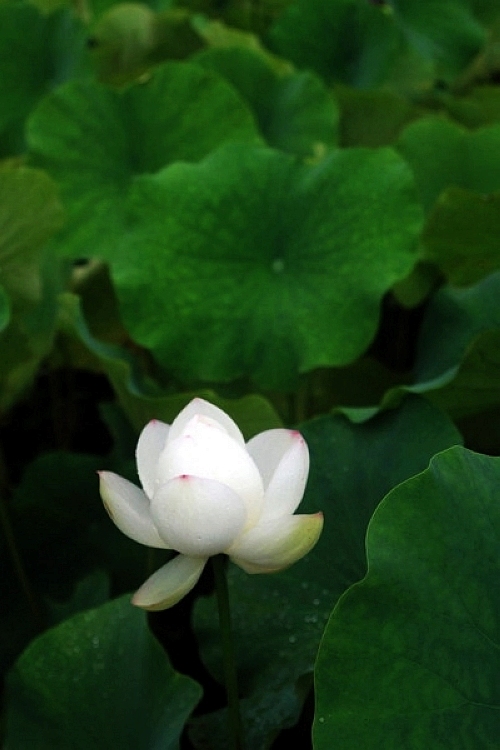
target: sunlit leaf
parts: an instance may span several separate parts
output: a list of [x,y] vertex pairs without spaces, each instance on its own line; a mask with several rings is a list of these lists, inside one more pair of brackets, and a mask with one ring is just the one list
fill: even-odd
[[108,256],[111,251],[120,252],[125,220],[124,209],[128,192],[138,175],[155,172],[173,161],[197,161],[225,140],[259,141],[252,114],[234,89],[214,74],[191,64],[171,62],[158,67],[147,82],[116,91],[91,80],[68,83],[47,96],[29,119],[28,136],[33,161],[48,170],[60,185],[62,198],[68,211],[67,234],[61,239],[60,252],[78,258]]
[[178,164],[136,181],[130,199],[130,227],[120,257],[114,258],[111,268],[125,325],[134,340],[152,351],[161,365],[185,381],[228,381],[247,374],[262,388],[287,389],[295,385],[298,374],[319,366],[347,364],[361,354],[376,332],[381,296],[413,267],[421,216],[408,167],[391,149],[335,150],[317,166],[304,165],[282,153],[260,147],[225,146],[197,165]]

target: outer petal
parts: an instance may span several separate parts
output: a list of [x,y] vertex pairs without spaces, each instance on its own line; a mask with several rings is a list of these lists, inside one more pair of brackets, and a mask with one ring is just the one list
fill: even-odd
[[166,444],[170,426],[158,420],[151,420],[144,428],[140,434],[136,450],[136,458],[138,474],[143,488],[149,499],[153,496],[157,474],[158,460],[160,455]]
[[303,515],[287,516],[260,524],[246,533],[226,551],[232,561],[249,573],[269,573],[281,570],[292,564],[307,554],[317,542],[323,528],[323,513],[319,513],[311,515]]
[[296,431],[281,429],[273,429],[261,433],[250,440],[246,448],[257,465],[264,481],[265,493],[265,500],[259,524],[269,520],[294,513],[302,499],[304,492],[309,470],[309,453],[307,445],[301,434]]
[[195,398],[183,409],[171,425],[171,435],[170,439],[175,439],[181,435],[184,429],[191,419],[197,415],[206,417],[215,422],[235,440],[242,446],[244,445],[244,439],[242,434],[235,422],[222,410],[214,405],[200,398]]
[[137,542],[151,547],[168,549],[167,545],[159,535],[153,522],[150,510],[150,503],[143,491],[127,480],[111,472],[99,471],[101,497],[108,513],[115,524],[122,532]]
[[152,516],[161,535],[171,547],[186,555],[200,557],[206,557],[223,552],[239,535],[243,529],[246,521],[246,508],[240,497],[227,486],[211,479],[183,475],[173,479],[158,489],[151,504]]
[[196,558],[179,555],[151,575],[132,597],[132,604],[147,610],[154,611],[166,609],[173,606],[193,588],[199,579],[207,560],[206,558]]
[[224,484],[241,497],[247,509],[247,527],[254,525],[259,519],[264,499],[263,483],[257,467],[245,448],[218,427],[213,426],[210,419],[196,415],[186,426],[181,436],[175,440],[169,441],[159,460],[159,474],[163,483],[182,475],[190,475],[213,480]]

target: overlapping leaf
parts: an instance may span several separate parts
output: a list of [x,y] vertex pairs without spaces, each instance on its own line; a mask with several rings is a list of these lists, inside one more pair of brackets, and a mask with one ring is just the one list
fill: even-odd
[[431,303],[422,328],[415,374],[417,383],[416,389],[430,392],[432,399],[455,414],[466,414],[500,403],[500,314],[498,302],[500,291],[500,273],[496,272],[476,285],[465,289],[444,288],[436,295]]
[[20,553],[26,561],[26,572],[39,596],[59,601],[69,597],[77,582],[97,568],[106,569],[110,572],[114,589],[123,592],[140,584],[147,570],[147,551],[118,532],[105,513],[99,496],[97,471],[102,468],[111,468],[135,481],[137,477],[131,462],[112,465],[101,457],[58,451],[40,456],[29,465],[14,496],[12,504],[12,519]]
[[24,167],[6,167],[0,170],[0,275],[3,295],[3,329],[0,335],[1,358],[0,363],[0,412],[10,406],[30,382],[42,359],[47,353],[51,345],[55,331],[57,310],[57,294],[60,284],[60,270],[55,262],[45,254],[45,242],[61,226],[63,216],[55,185],[43,172]]
[[250,105],[255,114],[261,132],[268,144],[282,150],[304,156],[320,155],[337,143],[338,110],[333,98],[319,78],[309,72],[277,73],[262,55],[246,48],[213,48],[197,56],[197,63],[220,74],[230,82]]
[[500,122],[500,92],[497,86],[486,83],[484,85],[480,79],[480,84],[471,90],[459,96],[455,96],[447,94],[441,95],[440,99],[451,116],[460,123],[469,128],[475,128],[492,125]]
[[71,337],[77,337],[87,347],[90,354],[98,358],[100,365],[112,383],[121,406],[137,433],[152,419],[159,419],[168,423],[172,422],[180,411],[195,397],[204,398],[218,406],[234,419],[247,439],[264,430],[281,427],[282,423],[274,408],[263,396],[248,394],[240,398],[225,398],[218,396],[216,392],[205,388],[190,392],[167,394],[157,384],[150,381],[139,372],[139,361],[128,349],[102,341],[93,336],[81,311],[78,297],[67,294],[62,299],[62,328]]
[[401,38],[393,19],[374,4],[350,0],[295,0],[277,20],[270,30],[268,40],[272,49],[282,56],[292,60],[297,66],[312,69],[328,81],[338,81],[361,88],[369,88],[377,85],[384,79],[394,58],[400,50]]
[[428,211],[444,189],[453,186],[482,193],[490,193],[500,189],[500,125],[494,125],[469,132],[460,126],[438,116],[429,116],[409,125],[403,133],[398,143],[398,149],[412,166],[424,205]]
[[408,126],[399,140],[398,148],[412,166],[428,216],[422,237],[422,258],[436,264],[446,275],[452,283],[469,284],[476,282],[500,266],[500,254],[496,237],[500,223],[496,193],[500,188],[500,125],[495,125],[470,132],[447,120],[435,116],[422,119]]
[[390,91],[384,90],[360,90],[345,86],[336,86],[335,92],[342,114],[340,123],[339,136],[340,144],[344,147],[362,146],[373,147],[385,146],[394,144],[403,128],[419,115],[419,109],[404,98]]
[[83,26],[73,15],[69,9],[62,9],[45,16],[29,2],[0,3],[0,124],[1,146],[6,153],[14,153],[23,149],[23,128],[24,120],[39,99],[54,86],[75,74],[83,66],[84,33]]
[[500,273],[496,272],[475,285],[464,289],[444,287],[437,292],[429,304],[421,329],[418,345],[413,385],[397,386],[387,391],[381,403],[384,408],[395,407],[405,392],[423,393],[437,405],[456,418],[479,413],[497,406],[500,402],[500,322],[498,301],[500,292]]
[[258,137],[252,114],[233,88],[220,78],[191,64],[171,62],[158,67],[146,83],[137,84],[122,91],[113,90],[91,80],[71,82],[61,87],[45,98],[30,119],[28,131],[32,160],[49,171],[58,182],[69,217],[66,234],[60,243],[60,252],[73,257],[108,257],[119,250],[124,230],[124,206],[129,189],[137,175],[154,172],[176,160],[197,161],[225,140],[257,141]]
[[500,512],[497,500],[500,477],[500,459],[481,456],[456,446],[435,457],[426,471],[395,488],[380,505],[368,527],[367,542],[369,573],[361,583],[351,588],[339,602],[324,634],[316,667],[317,713],[314,732],[314,750],[330,750],[332,738],[345,750],[412,747],[467,748],[495,748],[500,730],[499,656],[500,610],[498,597]]
[[462,70],[480,50],[485,40],[485,31],[477,19],[472,14],[468,0],[388,0],[394,12],[395,20],[412,45],[424,56],[436,62],[440,71],[452,75]]
[[426,225],[423,237],[426,258],[435,262],[442,270],[452,284],[467,285],[475,283],[489,274],[500,269],[500,193],[480,194],[458,188],[449,188],[440,195]]

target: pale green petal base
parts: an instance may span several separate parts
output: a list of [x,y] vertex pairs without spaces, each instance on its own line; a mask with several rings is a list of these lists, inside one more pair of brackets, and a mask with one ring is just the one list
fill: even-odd
[[163,566],[147,579],[134,595],[131,601],[134,605],[146,610],[155,611],[167,609],[173,606],[193,588],[199,579],[208,558],[190,557],[181,554]]
[[279,571],[291,565],[304,556],[312,549],[318,540],[323,527],[323,513],[318,513],[310,515],[295,515],[273,520],[256,526],[245,534],[226,551],[231,560],[248,573],[270,573]]

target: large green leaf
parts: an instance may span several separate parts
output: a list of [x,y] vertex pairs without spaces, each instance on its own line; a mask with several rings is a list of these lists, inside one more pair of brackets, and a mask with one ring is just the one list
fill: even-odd
[[0,334],[8,324],[10,319],[10,305],[8,296],[3,286],[0,285]]
[[66,620],[78,613],[97,607],[107,602],[110,598],[110,580],[109,575],[102,570],[96,569],[78,581],[75,585],[71,596],[62,602],[55,600],[47,599],[47,606],[49,613],[49,620],[52,625],[57,624]]
[[413,169],[423,202],[427,210],[431,208],[441,192],[448,187],[453,186],[484,193],[490,193],[500,189],[500,125],[490,126],[471,132],[441,117],[429,116],[409,125],[402,134],[398,144],[398,149],[408,161]]
[[471,12],[468,0],[389,0],[396,22],[411,43],[423,56],[438,62],[440,71],[452,75],[460,72],[480,50],[485,40],[485,31]]
[[[111,458],[58,451],[39,455],[26,469],[18,486],[14,491],[10,507],[12,525],[18,549],[39,610],[38,617],[27,606],[9,558],[0,538],[0,598],[10,605],[0,609],[0,671],[10,664],[42,624],[53,623],[54,619],[88,606],[95,606],[105,600],[107,583],[98,579],[91,592],[83,582],[97,571],[107,571],[114,594],[132,590],[142,584],[151,571],[150,551],[122,534],[110,520],[99,496],[97,470],[110,469],[138,484],[137,475],[132,460],[133,451],[120,453],[116,448]],[[166,559],[166,553],[156,552],[158,566]]]
[[[419,384],[413,389],[417,392],[425,392],[431,401],[454,417],[458,418],[491,410],[500,405],[500,328],[493,330],[481,332],[471,342],[460,365],[447,371],[440,377],[428,383]],[[483,415],[483,428],[486,432],[492,419],[496,425],[498,418],[494,411],[487,417]]]
[[339,135],[340,145],[344,147],[360,146],[375,147],[391,145],[396,141],[402,129],[419,115],[419,109],[405,98],[387,90],[361,90],[339,85],[335,89],[335,94],[339,104],[341,115],[339,126]]
[[344,750],[386,750],[422,747],[481,750],[497,748],[500,731],[500,654],[498,650],[500,614],[498,583],[500,572],[500,507],[498,503],[500,459],[481,456],[456,446],[434,458],[426,471],[394,489],[380,505],[369,526],[367,537],[368,574],[363,581],[349,590],[339,602],[329,622],[321,644],[316,669],[317,716],[314,729],[314,750],[331,750],[332,740]]
[[398,279],[407,275],[415,261],[415,244],[422,217],[407,165],[390,149],[335,150],[317,166],[304,165],[282,153],[258,147],[226,145],[197,165],[178,164],[136,181],[131,194],[129,230],[121,256],[113,260],[112,269],[124,322],[134,340],[151,350],[163,367],[187,381],[228,381],[246,374],[262,387],[280,389],[294,387],[298,373],[323,365],[339,365],[354,360],[368,345],[376,330],[381,297]]
[[485,23],[491,23],[496,20],[499,15],[500,17],[500,4],[499,0],[470,0],[470,4],[475,16]]
[[0,169],[0,269],[2,284],[12,300],[13,307],[17,308],[36,301],[40,298],[40,269],[43,245],[62,225],[63,215],[55,184],[44,172],[25,167],[7,167]]
[[434,297],[429,306],[424,319],[419,340],[415,373],[417,382],[428,381],[438,377],[460,363],[467,349],[476,337],[483,332],[500,329],[500,271],[470,287],[461,289],[448,286],[441,289]]
[[451,116],[460,123],[471,129],[494,124],[500,122],[500,91],[498,86],[485,84],[477,86],[463,95],[459,96],[454,96],[446,92],[441,95],[440,99]]
[[[12,4],[2,3],[0,7],[0,46],[1,54],[0,99],[1,103],[0,130],[4,130],[11,120],[22,120],[36,101],[36,97],[44,93],[47,85],[47,62],[48,52],[45,46],[42,29],[46,22],[43,16],[29,3]],[[36,61],[33,72],[30,66]],[[36,77],[31,77],[34,72]]]
[[338,81],[362,88],[374,87],[384,79],[395,56],[399,52],[401,43],[400,34],[392,18],[374,4],[357,0],[295,0],[270,29],[268,41],[273,50],[282,56],[290,59],[299,67],[313,69],[328,81]]
[[9,310],[8,324],[4,313],[4,327],[0,334],[0,413],[9,407],[31,381],[42,359],[50,349],[55,331],[57,316],[57,294],[61,283],[59,267],[45,251],[45,242],[62,224],[62,211],[55,185],[44,172],[24,167],[6,167],[0,170],[0,277],[5,300]]
[[425,248],[425,258],[437,264],[446,275],[451,284],[461,285],[475,283],[492,272],[500,269],[500,245],[498,239],[500,235],[500,192],[485,195],[454,187],[445,190],[438,199],[430,215],[424,231],[422,240]]
[[84,47],[84,27],[67,8],[48,15],[43,15],[31,3],[0,3],[0,134],[10,125],[17,131],[17,150],[21,150],[23,145],[23,123],[25,118],[41,97],[54,86],[73,75],[80,66]]
[[12,505],[12,519],[21,554],[25,560],[27,573],[34,587],[41,596],[61,601],[69,596],[76,583],[98,567],[109,571],[115,591],[123,592],[139,585],[147,572],[147,550],[120,533],[110,521],[99,498],[97,471],[104,468],[110,468],[134,481],[138,480],[131,464],[117,466],[101,457],[65,452],[51,452],[38,457],[28,466],[14,495]]
[[128,596],[75,617],[48,631],[33,642],[19,659],[8,681],[7,696],[7,731],[6,750],[69,750],[95,750],[113,748],[140,750],[179,750],[179,738],[186,720],[201,696],[201,689],[193,680],[174,672],[163,651],[148,630],[146,614],[132,607]]
[[320,79],[309,72],[290,72],[278,74],[264,56],[249,49],[234,48],[212,48],[196,56],[197,63],[220,74],[230,82],[250,105],[255,114],[261,132],[268,144],[282,150],[304,156],[313,156],[335,145],[337,140],[338,110],[332,97]]
[[[366,571],[364,540],[368,522],[376,506],[387,492],[400,482],[425,468],[434,453],[459,442],[461,438],[449,420],[419,397],[411,396],[398,409],[382,414],[363,424],[354,424],[341,416],[322,417],[302,425],[301,430],[309,445],[311,456],[311,469],[305,497],[298,511],[308,513],[323,510],[325,517],[325,526],[318,544],[308,556],[285,572],[274,575],[249,576],[232,565],[229,571],[230,594],[244,717],[249,746],[253,750],[264,750],[279,729],[292,724],[297,720],[305,693],[310,685],[306,677],[311,671],[325,622],[338,598],[348,586],[362,578]],[[196,605],[194,622],[201,647],[202,656],[215,676],[221,679],[220,643],[215,606],[211,600],[201,600]],[[223,750],[224,716],[220,713],[197,721],[193,735],[204,750]]]
[[60,184],[61,194],[69,215],[67,231],[60,244],[61,253],[75,257],[96,257],[120,250],[120,242],[124,229],[124,207],[128,190],[137,175],[155,172],[175,160],[196,161],[224,141],[230,139],[258,141],[257,130],[251,112],[231,86],[214,74],[191,64],[171,62],[158,67],[148,82],[132,86],[122,91],[115,91],[91,80],[71,82],[61,87],[45,98],[30,119],[27,134],[33,161],[47,169]]
[[421,328],[418,344],[413,385],[397,386],[389,390],[382,399],[382,407],[391,408],[398,404],[403,393],[411,392],[425,394],[434,403],[457,419],[499,406],[500,402],[500,319],[498,301],[500,293],[500,272],[496,272],[475,285],[464,289],[444,287],[435,294],[428,305]]
[[500,404],[500,315],[498,301],[500,293],[500,272],[496,272],[472,287],[464,289],[445,287],[436,294],[430,304],[423,323],[419,342],[415,372],[416,383],[411,389],[420,392],[427,392],[434,402],[456,416],[477,412]]

